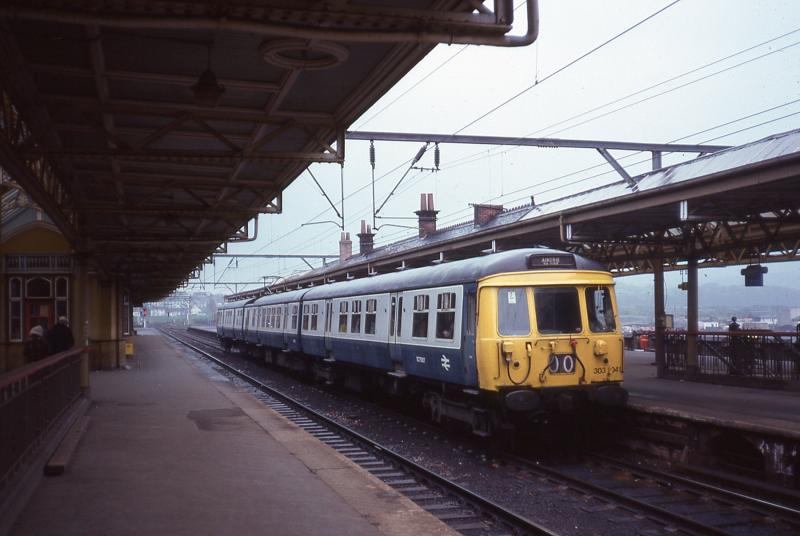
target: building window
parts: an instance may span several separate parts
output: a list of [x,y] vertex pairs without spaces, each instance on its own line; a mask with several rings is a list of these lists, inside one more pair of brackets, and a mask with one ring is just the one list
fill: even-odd
[[339,303],[339,327],[338,331],[341,333],[346,333],[347,331],[348,302],[343,301]]
[[376,299],[366,299],[366,311],[365,318],[364,333],[374,335],[376,331],[377,302]]
[[35,277],[27,280],[26,285],[26,298],[52,298],[51,287],[51,281],[41,277]]
[[23,340],[22,327],[22,281],[19,277],[14,277],[9,280],[9,294],[10,298],[9,305],[9,337],[11,342],[19,342]]
[[447,339],[452,340],[454,337],[456,299],[455,292],[447,292],[437,294],[437,308],[436,331],[436,338],[441,339]]
[[318,323],[318,316],[319,304],[311,304],[311,312],[310,331],[317,331]]
[[414,303],[412,325],[412,337],[421,338],[427,338],[429,306],[429,295],[416,295],[414,298]]

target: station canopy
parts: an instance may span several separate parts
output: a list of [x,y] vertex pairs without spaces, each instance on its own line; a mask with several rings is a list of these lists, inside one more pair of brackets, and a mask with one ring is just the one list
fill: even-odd
[[312,162],[343,162],[345,129],[427,54],[437,42],[516,46],[533,42],[536,31],[536,1],[529,0],[520,12],[528,16],[521,37],[508,36],[514,18],[512,1],[498,0],[489,8],[476,1],[421,0],[309,1],[167,1],[9,0],[0,5],[0,165],[50,217],[81,254],[106,276],[117,276],[130,287],[135,303],[156,299],[171,291],[228,242],[251,240],[257,231],[252,220],[260,213],[280,212],[282,191]]

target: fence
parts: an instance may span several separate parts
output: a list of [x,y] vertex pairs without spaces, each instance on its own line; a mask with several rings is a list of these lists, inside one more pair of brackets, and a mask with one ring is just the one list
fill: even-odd
[[701,332],[697,334],[697,368],[689,367],[687,360],[687,332],[665,332],[665,375],[672,376],[704,378],[745,385],[800,387],[800,332],[777,332],[754,330],[730,332]]
[[81,355],[86,349],[82,348],[63,352],[4,374],[0,376],[0,489],[5,484],[18,467],[47,434],[50,428],[82,393],[80,377]]

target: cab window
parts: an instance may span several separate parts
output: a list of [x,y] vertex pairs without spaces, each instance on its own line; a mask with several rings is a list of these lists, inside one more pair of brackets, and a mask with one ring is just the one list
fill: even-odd
[[521,287],[514,288],[502,288],[498,289],[498,331],[500,335],[507,336],[524,336],[530,334],[530,325],[527,299],[525,289]]
[[612,332],[616,329],[610,289],[607,287],[589,287],[585,289],[585,296],[590,330],[595,333],[606,332]]
[[558,287],[539,287],[534,289],[534,300],[538,333],[545,334],[580,333],[582,329],[578,292],[576,288]]

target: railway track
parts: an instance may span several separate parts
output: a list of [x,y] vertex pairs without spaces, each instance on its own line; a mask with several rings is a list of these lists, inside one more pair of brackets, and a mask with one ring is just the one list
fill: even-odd
[[[603,516],[611,522],[626,527],[619,532],[650,534],[712,534],[717,535],[800,534],[800,510],[780,503],[768,501],[687,478],[661,472],[593,453],[580,463],[539,463],[507,453],[492,453],[506,465],[513,466],[517,486],[549,487],[556,493],[572,493],[582,498],[584,511]],[[456,519],[455,527],[463,526],[466,534],[477,533],[479,516],[470,516],[458,511],[458,505],[463,499],[446,500],[441,492],[434,494],[419,485],[416,479],[405,477],[400,466],[406,459],[382,461],[371,453],[354,450],[355,457],[370,463],[364,467],[385,478],[386,483],[399,483],[398,489],[412,498],[421,498],[420,504],[434,512],[439,509],[446,511],[446,515],[467,515]],[[213,352],[221,352],[212,333],[199,333],[191,339]],[[544,534],[536,530],[547,530],[537,525],[534,529],[523,529],[524,532]],[[366,446],[375,442],[355,433]],[[384,453],[389,449],[373,443],[372,448]],[[425,469],[424,478],[428,481],[437,477]],[[326,428],[321,439],[331,430]],[[337,437],[334,442],[344,440]]]
[[208,350],[208,342],[197,338],[191,341],[172,331],[162,331],[168,336],[192,349],[259,390],[258,399],[275,411],[406,496],[455,530],[466,535],[501,535],[524,534],[556,536],[558,534],[508,510],[398,454],[386,447],[333,420],[231,365],[199,346],[204,345]]

